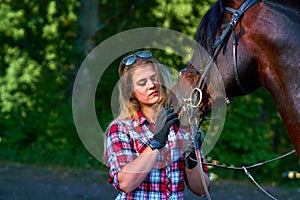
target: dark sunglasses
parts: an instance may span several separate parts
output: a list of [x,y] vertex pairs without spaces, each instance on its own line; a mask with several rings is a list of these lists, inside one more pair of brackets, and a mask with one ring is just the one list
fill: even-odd
[[133,54],[131,54],[127,56],[123,59],[123,64],[127,66],[131,65],[136,62],[137,58],[137,57],[144,58],[148,58],[152,57],[152,53],[151,52],[147,50],[142,50],[144,51],[139,51]]

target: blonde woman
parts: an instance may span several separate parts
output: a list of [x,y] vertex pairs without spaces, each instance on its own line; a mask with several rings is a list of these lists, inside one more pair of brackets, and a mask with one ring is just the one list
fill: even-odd
[[[173,109],[167,108],[165,106],[167,98],[167,89],[159,62],[153,57],[151,52],[146,50],[141,50],[127,56],[120,63],[118,72],[120,77],[119,91],[120,115],[111,123],[106,132],[107,136],[105,157],[107,165],[109,169],[109,182],[120,192],[115,199],[151,199],[155,200],[168,199],[184,199],[184,181],[188,185],[189,189],[194,193],[201,196],[205,191],[201,180],[201,176],[198,164],[195,160],[195,153],[186,150],[189,139],[188,132],[179,129],[178,116]],[[207,173],[207,169],[204,165],[206,187],[209,186],[209,178]],[[201,161],[205,162],[204,156]]]

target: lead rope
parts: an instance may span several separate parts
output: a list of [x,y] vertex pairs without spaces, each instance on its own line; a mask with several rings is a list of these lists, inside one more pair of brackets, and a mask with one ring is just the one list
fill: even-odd
[[278,157],[274,158],[273,159],[262,162],[249,166],[235,167],[223,165],[209,163],[205,163],[205,165],[209,166],[222,168],[226,169],[237,170],[244,170],[245,173],[258,188],[268,196],[273,199],[276,200],[277,200],[276,198],[271,195],[258,184],[250,173],[247,169],[251,169],[262,166],[271,162],[276,161],[283,158],[293,154],[297,151],[295,150],[291,150],[291,151]]
[[258,184],[250,173],[251,172],[247,171],[247,170],[243,165],[242,169],[243,168],[245,173],[252,181],[259,189],[272,199],[277,200],[277,199],[270,194]]
[[207,199],[211,200],[210,194],[208,190],[207,183],[206,185],[205,179],[202,162],[201,158],[200,149],[198,142],[198,137],[200,137],[198,134],[198,125],[197,127],[198,122],[196,117],[195,114],[195,109],[191,106],[190,105],[191,115],[189,119],[189,123],[193,132],[194,138],[194,150],[196,155],[197,163],[199,163],[199,167],[201,178],[201,180]]

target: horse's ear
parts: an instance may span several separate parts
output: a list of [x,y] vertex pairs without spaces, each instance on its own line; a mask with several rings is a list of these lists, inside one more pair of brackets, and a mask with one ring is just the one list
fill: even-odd
[[193,69],[195,69],[195,66],[191,63],[189,63],[186,68]]
[[218,1],[219,5],[220,11],[223,12],[223,10],[226,5],[226,1],[224,0],[220,0]]

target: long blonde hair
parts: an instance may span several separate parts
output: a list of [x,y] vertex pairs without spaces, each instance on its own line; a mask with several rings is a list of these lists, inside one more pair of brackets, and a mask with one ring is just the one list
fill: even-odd
[[160,99],[157,105],[157,110],[160,110],[166,104],[167,100],[167,89],[165,81],[166,80],[162,72],[161,68],[161,64],[156,59],[152,57],[148,58],[143,58],[137,57],[135,63],[128,66],[123,63],[123,61],[120,63],[118,72],[120,77],[119,90],[119,95],[120,111],[118,119],[127,119],[134,118],[138,119],[137,111],[141,109],[139,101],[135,98],[134,94],[132,78],[132,74],[136,67],[148,64],[152,65],[157,74],[157,80],[159,87],[160,95]]

